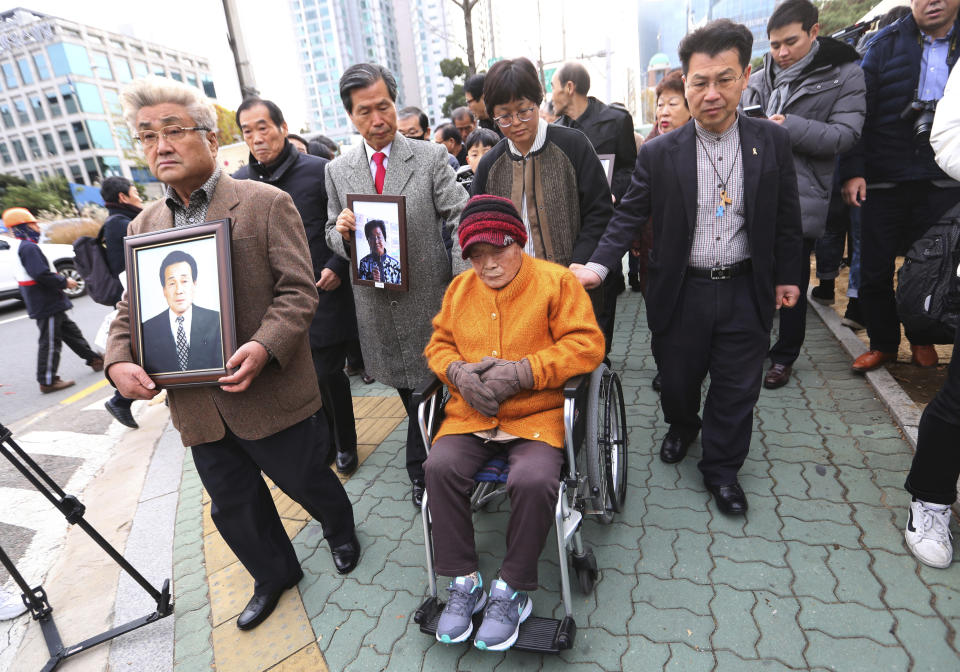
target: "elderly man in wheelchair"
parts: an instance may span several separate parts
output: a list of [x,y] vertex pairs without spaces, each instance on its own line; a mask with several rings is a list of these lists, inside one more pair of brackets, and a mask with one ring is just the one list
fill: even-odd
[[[478,649],[500,651],[513,646],[521,624],[533,611],[529,593],[538,587],[538,559],[554,520],[564,456],[564,383],[573,376],[592,372],[604,358],[604,338],[596,322],[589,297],[572,273],[562,266],[527,256],[523,251],[527,236],[522,220],[510,200],[484,194],[471,199],[460,217],[459,238],[464,257],[474,268],[457,276],[448,288],[425,354],[430,368],[450,389],[443,422],[436,433],[425,466],[429,513],[432,522],[436,573],[451,578],[448,601],[437,622],[436,639],[447,644],[466,641],[473,633],[473,616],[483,609],[483,619],[473,639]],[[510,467],[506,485],[511,507],[505,552],[498,576],[487,588],[479,572],[470,500],[476,472],[497,453],[505,453]]]

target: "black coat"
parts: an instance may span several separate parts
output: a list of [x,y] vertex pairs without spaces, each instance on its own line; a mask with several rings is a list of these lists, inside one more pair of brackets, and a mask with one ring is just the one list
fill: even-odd
[[[622,257],[634,238],[639,237],[642,225],[652,216],[655,244],[651,253],[646,301],[649,327],[654,334],[664,331],[670,323],[687,267],[695,230],[698,198],[695,123],[691,123],[641,145],[630,187],[590,260],[612,269],[619,269]],[[797,183],[789,135],[780,125],[740,115],[739,120],[744,175],[745,217],[753,269],[754,299],[765,329],[770,330],[775,309],[775,285],[799,285],[802,261],[801,256],[802,235]]]
[[130,221],[140,213],[143,209],[132,206],[116,203],[110,203],[106,205],[109,215],[103,225],[103,238],[107,263],[110,271],[114,277],[118,277],[125,269],[125,256],[123,239],[127,234],[127,229]]
[[[219,312],[194,305],[192,309],[187,370],[215,369],[224,367],[224,355],[222,347],[220,316]],[[142,337],[144,360],[144,369],[150,374],[179,372],[176,345],[171,327],[168,309],[143,323]]]
[[589,97],[587,107],[581,116],[575,121],[564,115],[555,123],[580,130],[587,136],[598,155],[607,154],[615,154],[613,177],[611,191],[619,203],[629,187],[631,175],[637,156],[637,150],[632,117],[625,109],[606,105],[593,97]]
[[236,179],[253,179],[273,185],[291,196],[303,222],[310,249],[315,281],[319,281],[322,270],[329,267],[342,280],[338,288],[329,292],[318,289],[319,304],[310,328],[310,342],[312,348],[322,348],[357,339],[358,333],[351,283],[349,261],[332,252],[325,241],[325,228],[327,220],[327,195],[325,185],[325,171],[328,160],[298,152],[288,141],[276,163],[268,168],[250,155],[249,165],[242,167],[232,176]]

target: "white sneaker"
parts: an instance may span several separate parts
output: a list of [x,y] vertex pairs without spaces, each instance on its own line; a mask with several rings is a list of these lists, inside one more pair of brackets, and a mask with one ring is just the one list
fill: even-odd
[[949,529],[950,507],[936,508],[931,504],[918,500],[911,503],[909,516],[904,534],[908,547],[915,557],[926,565],[937,568],[948,568],[953,560],[952,534]]
[[0,587],[0,621],[12,619],[26,612],[27,608],[23,603],[20,593],[11,593]]

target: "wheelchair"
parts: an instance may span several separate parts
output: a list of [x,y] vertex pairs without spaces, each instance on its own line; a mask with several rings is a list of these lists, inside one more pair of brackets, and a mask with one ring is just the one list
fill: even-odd
[[[598,579],[598,566],[592,550],[582,542],[581,527],[584,516],[591,516],[602,524],[610,524],[623,507],[627,488],[627,433],[622,386],[617,374],[602,364],[591,373],[570,378],[564,386],[564,462],[555,513],[555,525],[559,559],[564,617],[560,619],[531,616],[521,624],[514,649],[543,653],[555,653],[573,646],[576,630],[572,606],[570,572],[571,565],[582,593],[591,594]],[[439,599],[427,492],[424,496],[422,507],[429,595],[413,615],[422,632],[434,636],[444,603]],[[413,401],[417,404],[419,426],[428,451],[433,436],[440,426],[448,393],[439,379],[433,378],[414,391]],[[504,494],[506,479],[493,459],[482,467],[476,476],[471,502],[473,512],[481,511],[489,501]],[[475,633],[483,612],[475,614]]]

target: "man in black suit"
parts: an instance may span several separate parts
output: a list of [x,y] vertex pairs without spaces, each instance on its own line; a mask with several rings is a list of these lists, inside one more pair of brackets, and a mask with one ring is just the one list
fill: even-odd
[[193,304],[198,270],[196,261],[191,255],[181,250],[174,250],[165,257],[160,268],[160,281],[169,309],[147,320],[143,325],[144,369],[149,373],[167,373],[180,371],[222,368],[224,364],[221,336],[220,313]]
[[[599,285],[608,269],[614,269],[648,217],[652,217],[655,243],[650,262],[647,299],[648,324],[654,337],[654,354],[663,377],[662,406],[669,429],[659,454],[666,463],[679,462],[702,427],[702,458],[698,466],[721,511],[741,515],[748,507],[736,477],[747,455],[752,433],[753,410],[758,396],[775,308],[794,306],[798,297],[801,259],[801,225],[796,178],[788,133],[778,124],[737,115],[737,104],[749,78],[752,35],[746,27],[721,18],[685,36],[679,47],[689,108],[695,121],[641,146],[630,187],[588,264],[573,269],[586,287]],[[708,372],[711,376],[702,421],[699,416],[702,383]]]

